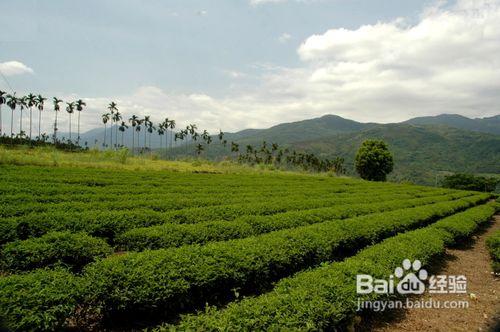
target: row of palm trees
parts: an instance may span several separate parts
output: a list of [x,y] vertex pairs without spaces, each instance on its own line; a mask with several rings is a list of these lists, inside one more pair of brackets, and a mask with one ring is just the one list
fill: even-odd
[[[160,151],[163,151],[163,136],[165,140],[165,155],[169,154],[168,149],[173,149],[178,140],[185,141],[185,154],[189,155],[189,145],[193,146],[195,154],[199,155],[204,151],[208,152],[208,148],[215,138],[218,138],[220,147],[228,147],[228,142],[224,138],[224,134],[220,129],[218,135],[213,136],[206,130],[199,132],[196,124],[191,124],[174,133],[177,121],[167,118],[156,124],[152,121],[150,116],[140,117],[134,114],[126,120],[120,112],[116,102],[111,102],[107,108],[107,112],[101,115],[104,128],[103,148],[117,149],[124,147],[124,134],[130,127],[132,131],[132,152],[138,151],[152,151],[151,138],[154,132],[160,136]],[[343,158],[335,158],[334,160],[322,159],[311,153],[304,153],[280,147],[277,143],[268,144],[264,141],[259,147],[247,145],[244,151],[240,151],[240,145],[235,142],[229,142],[230,152],[236,154],[236,158],[240,163],[259,164],[289,165],[315,171],[334,171],[338,173],[344,173]],[[17,97],[16,93],[10,94],[0,90],[0,137],[4,137],[2,118],[2,106],[6,104],[11,111],[10,138],[29,139],[29,143],[33,142],[32,132],[33,122],[33,109],[38,110],[38,135],[35,140],[45,142],[49,139],[46,134],[41,132],[42,116],[47,98],[30,93],[26,96]],[[63,106],[63,100],[53,97],[52,102],[55,115],[53,127],[53,143],[71,147],[80,147],[80,115],[87,105],[82,99],[67,102]],[[64,106],[69,118],[69,140],[58,140],[57,136],[58,128],[58,114]],[[29,110],[29,136],[23,131],[23,110]],[[75,141],[72,140],[72,115],[77,111],[77,137]],[[19,110],[19,134],[14,136],[14,114],[15,110]],[[142,130],[145,134],[142,146],[139,138]],[[110,122],[109,146],[107,127]],[[120,131],[121,143],[117,140]]]
[[[10,133],[11,138],[15,138],[14,129],[14,112],[19,109],[19,131],[17,135],[20,137],[27,137],[30,141],[33,140],[33,116],[33,109],[38,110],[38,136],[35,138],[38,140],[47,139],[41,131],[42,119],[42,114],[45,108],[45,103],[47,99],[40,95],[35,95],[31,93],[25,96],[16,96],[16,93],[8,94],[4,91],[0,91],[0,136],[4,136],[7,134],[3,132],[2,111],[2,106],[5,105],[11,110]],[[69,141],[72,142],[72,114],[76,111],[78,112],[77,125],[77,135],[76,144],[80,144],[80,115],[87,103],[80,99],[76,101],[66,102],[66,111],[69,116]],[[53,96],[53,108],[55,115],[53,129],[53,138],[54,144],[57,144],[58,118],[58,114],[61,109],[61,105],[64,101]],[[29,110],[29,136],[23,129],[23,110]]]

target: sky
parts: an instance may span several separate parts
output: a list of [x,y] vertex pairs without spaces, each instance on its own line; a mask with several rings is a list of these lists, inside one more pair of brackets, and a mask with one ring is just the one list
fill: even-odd
[[[70,101],[82,98],[88,105],[82,116],[82,130],[103,126],[100,117],[110,101],[115,101],[125,117],[151,115],[157,122],[167,117],[182,125],[193,123],[210,130],[234,131],[249,128],[265,128],[277,124],[333,114],[363,122],[397,122],[418,116],[455,113],[471,117],[493,116],[500,113],[500,0],[419,1],[415,0],[222,0],[205,1],[185,0],[91,0],[82,1],[45,0],[0,0],[0,90],[25,94],[31,92]],[[4,130],[11,114],[4,109]],[[42,125],[49,131],[49,120]],[[63,113],[61,121],[68,121]]]

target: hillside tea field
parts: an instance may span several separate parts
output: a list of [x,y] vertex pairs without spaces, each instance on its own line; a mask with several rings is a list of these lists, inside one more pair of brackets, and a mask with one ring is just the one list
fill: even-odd
[[0,267],[0,322],[9,330],[111,329],[130,330],[148,327],[160,330],[203,330],[330,329],[348,324],[355,311],[355,274],[362,273],[380,276],[389,274],[404,258],[419,259],[425,264],[444,251],[445,247],[468,236],[495,213],[496,204],[488,202],[490,194],[386,183],[373,183],[345,178],[272,172],[264,173],[220,174],[114,169],[19,166],[2,165],[0,169]]

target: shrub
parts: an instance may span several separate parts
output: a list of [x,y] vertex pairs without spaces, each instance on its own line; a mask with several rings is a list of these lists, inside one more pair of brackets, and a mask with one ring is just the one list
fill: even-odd
[[442,186],[446,188],[458,189],[465,190],[472,190],[484,192],[493,192],[500,183],[500,179],[494,178],[488,178],[481,176],[475,176],[471,174],[459,173],[453,175],[445,176],[442,182]]
[[476,229],[478,225],[489,220],[496,210],[490,205],[483,205],[443,219],[428,227],[398,235],[366,249],[342,262],[329,264],[312,270],[299,273],[292,277],[281,280],[271,292],[230,304],[227,308],[222,310],[208,309],[205,313],[185,316],[178,326],[162,326],[157,331],[178,330],[201,331],[266,330],[342,330],[356,313],[358,296],[361,301],[382,299],[386,295],[371,294],[360,296],[356,293],[356,275],[361,273],[371,275],[375,278],[387,278],[404,259],[419,260],[425,265],[438,255],[444,252],[445,243],[453,243],[456,239],[453,235],[461,232],[448,232],[454,225],[462,229],[462,222],[468,225],[473,221]]
[[0,278],[0,321],[8,331],[49,331],[60,330],[68,326],[68,318],[74,314],[78,303],[81,301],[84,288],[79,279],[70,273],[62,269],[50,270],[41,269],[27,274],[13,275]]
[[495,273],[500,273],[500,230],[496,231],[496,232],[489,236],[486,242],[488,250],[489,250],[492,260],[492,266]]
[[1,265],[4,270],[13,271],[25,271],[45,267],[53,267],[59,265],[66,266],[79,271],[82,267],[98,258],[108,256],[112,251],[111,247],[103,240],[95,238],[83,233],[59,232],[52,232],[46,234],[39,238],[34,238],[26,240],[9,243],[3,247],[0,258]]
[[387,176],[393,169],[393,158],[387,147],[386,143],[380,140],[365,140],[359,149],[355,158],[355,168],[362,179],[373,181],[385,181]]

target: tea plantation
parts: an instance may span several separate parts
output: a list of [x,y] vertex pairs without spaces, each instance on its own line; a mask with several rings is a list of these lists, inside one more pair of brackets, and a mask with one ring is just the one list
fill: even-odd
[[356,310],[355,274],[360,273],[383,277],[387,275],[406,258],[419,260],[427,264],[448,246],[469,236],[483,223],[488,221],[498,208],[497,203],[490,203],[490,194],[388,183],[375,183],[346,178],[276,172],[233,172],[229,174],[95,168],[1,165],[0,171],[0,323],[8,330],[135,330],[145,328],[160,330],[328,330],[348,325]]

